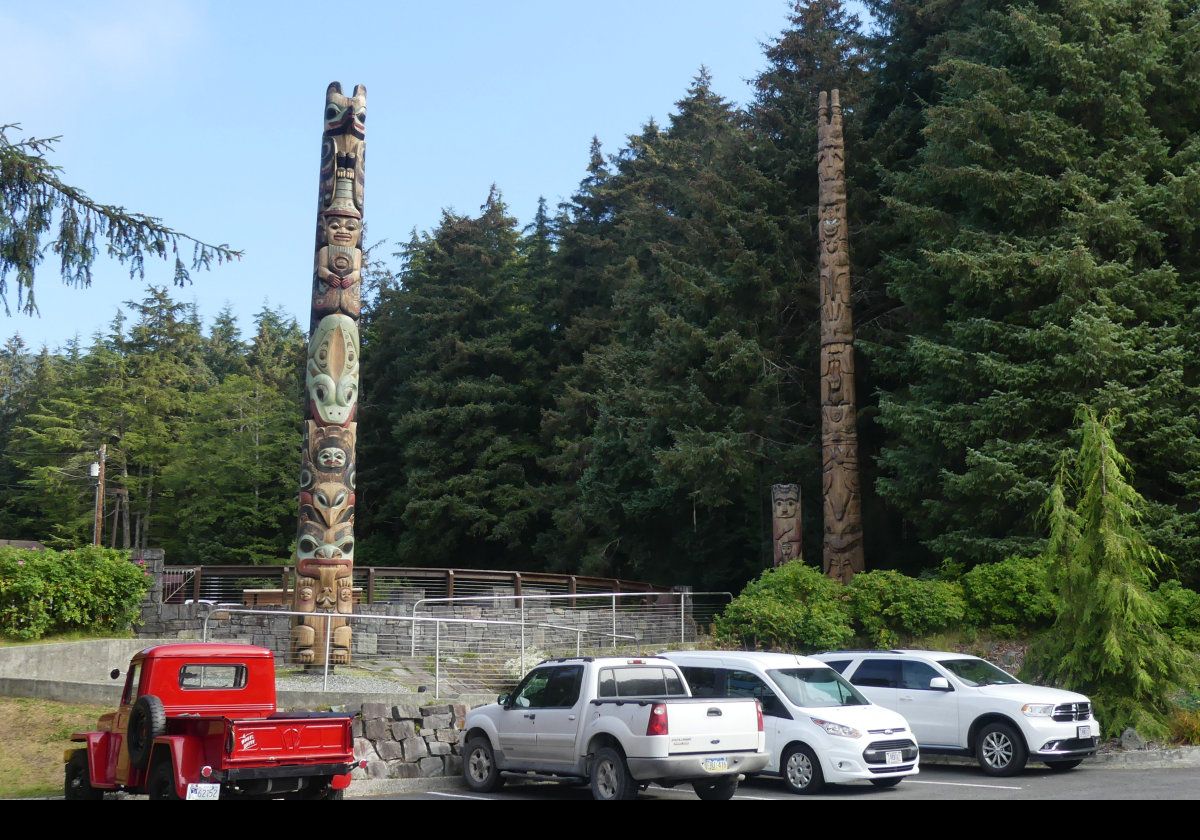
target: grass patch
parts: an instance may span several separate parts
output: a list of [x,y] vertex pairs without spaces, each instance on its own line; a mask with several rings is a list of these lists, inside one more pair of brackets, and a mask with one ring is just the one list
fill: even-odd
[[0,635],[0,647],[7,647],[36,645],[102,639],[122,639],[135,638],[131,631],[123,634],[114,632],[110,630],[100,631],[78,630],[52,635],[48,635],[35,640],[22,640]]
[[105,706],[71,704],[37,699],[15,698],[0,698],[0,799],[55,795],[61,795],[63,786],[63,751],[71,746],[70,734],[95,728],[98,716],[112,709]]

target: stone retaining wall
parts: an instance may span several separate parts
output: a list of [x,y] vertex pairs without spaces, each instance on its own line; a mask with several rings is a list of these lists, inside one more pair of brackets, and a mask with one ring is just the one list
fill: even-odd
[[462,771],[461,736],[468,707],[461,704],[441,704],[421,706],[363,703],[359,708],[353,724],[355,758],[367,762],[366,768],[356,768],[353,772],[354,779],[405,779],[460,775]]

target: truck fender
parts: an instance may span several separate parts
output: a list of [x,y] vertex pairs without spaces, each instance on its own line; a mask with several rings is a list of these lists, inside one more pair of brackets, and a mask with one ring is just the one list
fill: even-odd
[[486,737],[490,743],[498,766],[504,769],[507,765],[501,746],[495,721],[484,715],[481,715],[472,719],[468,728],[463,732],[462,741],[465,756],[465,749],[467,741],[478,736]]
[[108,775],[109,732],[87,732],[83,738],[72,738],[73,742],[78,745],[64,752],[64,764],[69,758],[69,754],[81,749],[86,749],[89,768],[89,776],[93,787],[114,788],[114,782]]
[[204,762],[204,757],[201,743],[196,739],[181,735],[161,736],[155,740],[148,769],[152,771],[157,763],[165,761],[171,762],[177,793],[181,798],[185,798],[188,783],[201,781],[200,770]]

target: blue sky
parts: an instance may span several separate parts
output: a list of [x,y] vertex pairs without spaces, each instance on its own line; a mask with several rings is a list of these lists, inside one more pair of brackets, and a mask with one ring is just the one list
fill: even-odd
[[[208,241],[228,243],[247,252],[240,262],[199,273],[176,296],[196,301],[207,325],[225,302],[232,305],[246,330],[265,301],[307,321],[324,87],[332,80],[368,86],[367,240],[397,242],[436,224],[443,206],[475,213],[495,181],[515,215],[527,222],[543,193],[553,204],[571,194],[584,172],[590,138],[596,134],[612,153],[651,116],[663,121],[702,64],[709,66],[717,92],[741,104],[752,98],[748,81],[765,65],[761,45],[784,29],[790,4],[784,0],[609,0],[603,4],[544,0],[353,3],[143,0],[23,2],[0,0],[0,123],[20,122],[26,136],[63,136],[52,160],[95,199],[161,217],[169,225]],[[130,279],[126,269],[100,258],[90,290],[65,288],[50,256],[36,278],[40,317],[0,316],[0,339],[19,331],[30,345],[57,347],[78,331],[85,339],[109,322],[122,301],[139,297],[146,282],[170,283],[171,265],[148,262],[145,282]]]

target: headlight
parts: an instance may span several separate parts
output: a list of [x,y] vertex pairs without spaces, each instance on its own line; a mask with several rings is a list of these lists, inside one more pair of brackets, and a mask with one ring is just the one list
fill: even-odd
[[1048,717],[1052,716],[1055,708],[1054,704],[1026,704],[1022,706],[1022,711],[1026,716],[1033,717]]
[[832,722],[816,718],[810,718],[814,724],[820,727],[830,735],[852,738],[858,738],[862,737],[862,733],[857,729]]

